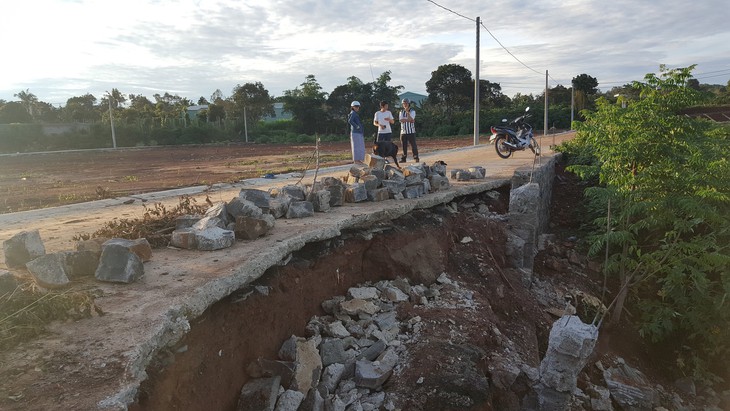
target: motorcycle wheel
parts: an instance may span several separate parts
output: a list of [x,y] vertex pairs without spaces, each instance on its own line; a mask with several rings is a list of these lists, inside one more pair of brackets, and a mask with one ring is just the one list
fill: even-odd
[[495,143],[495,149],[498,156],[504,159],[509,158],[512,154],[512,149],[506,145],[506,137],[503,135],[501,135],[496,138]]
[[535,155],[536,156],[540,156],[541,154],[541,150],[539,145],[534,137],[531,137],[529,147]]

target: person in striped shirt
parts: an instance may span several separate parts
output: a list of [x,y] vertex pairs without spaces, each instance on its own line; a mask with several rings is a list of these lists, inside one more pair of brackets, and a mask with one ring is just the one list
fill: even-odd
[[416,114],[415,110],[411,108],[409,99],[405,98],[402,101],[402,108],[399,115],[400,125],[401,123],[400,136],[403,151],[402,152],[401,162],[406,162],[409,142],[411,144],[414,162],[419,162],[419,158],[415,135],[415,120]]

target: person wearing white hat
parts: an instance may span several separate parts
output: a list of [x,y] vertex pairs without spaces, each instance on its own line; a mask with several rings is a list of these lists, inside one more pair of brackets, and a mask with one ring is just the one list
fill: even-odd
[[359,116],[360,103],[357,101],[352,101],[351,106],[351,110],[348,116],[348,122],[351,128],[350,136],[351,140],[351,148],[353,160],[356,164],[363,164],[365,155],[364,134],[364,128]]

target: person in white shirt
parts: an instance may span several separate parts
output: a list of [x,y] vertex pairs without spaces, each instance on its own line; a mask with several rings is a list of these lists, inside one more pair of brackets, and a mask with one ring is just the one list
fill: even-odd
[[388,109],[388,102],[384,101],[380,101],[380,107],[381,107],[379,111],[375,113],[373,123],[378,129],[378,133],[376,141],[392,141],[392,131],[391,126],[394,122],[393,115]]

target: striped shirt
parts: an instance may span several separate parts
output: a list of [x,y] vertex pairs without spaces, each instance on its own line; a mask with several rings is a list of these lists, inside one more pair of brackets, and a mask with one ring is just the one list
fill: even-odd
[[[415,122],[401,122],[401,130],[400,134],[415,134]],[[401,110],[399,116],[399,120],[407,119],[408,118],[407,114],[405,110]],[[416,114],[415,109],[410,109],[409,112],[411,118],[415,120]]]

